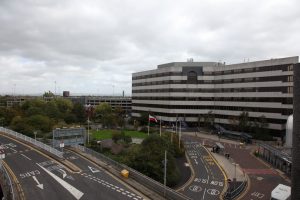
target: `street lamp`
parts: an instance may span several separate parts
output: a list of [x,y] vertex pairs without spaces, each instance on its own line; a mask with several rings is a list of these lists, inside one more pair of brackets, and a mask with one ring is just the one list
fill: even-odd
[[36,139],[37,131],[34,131],[35,141],[36,144]]

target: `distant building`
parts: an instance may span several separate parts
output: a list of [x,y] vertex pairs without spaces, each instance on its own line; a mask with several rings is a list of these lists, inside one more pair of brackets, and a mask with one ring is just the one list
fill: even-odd
[[[70,93],[68,91],[64,91],[63,96],[57,96],[56,98],[63,98],[71,100],[74,103],[79,103],[83,105],[87,105],[96,106],[100,104],[105,102],[109,104],[110,104],[113,109],[118,106],[120,106],[127,114],[131,113],[131,97],[115,96],[68,96]],[[20,105],[23,101],[39,98],[41,98],[47,101],[53,100],[55,97],[51,97],[33,96],[8,96],[6,102],[6,107],[11,107],[14,105]]]
[[293,67],[299,67],[298,57],[283,58],[227,65],[225,63],[211,62],[179,62],[158,65],[157,69],[134,73],[132,75],[132,116],[139,117],[144,112],[153,114],[163,121],[173,123],[177,120],[184,121],[191,125],[196,125],[198,121],[209,114],[213,114],[215,118],[214,122],[229,127],[234,125],[233,121],[244,111],[249,113],[250,120],[254,121],[264,115],[269,127],[273,132],[284,133],[288,116],[293,113]]
[[68,91],[63,91],[63,97],[69,97],[70,96],[70,92]]

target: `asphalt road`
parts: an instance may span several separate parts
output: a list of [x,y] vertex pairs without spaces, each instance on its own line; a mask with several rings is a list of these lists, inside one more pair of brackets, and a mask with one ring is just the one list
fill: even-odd
[[115,199],[119,200],[128,199],[139,200],[143,198],[115,179],[101,169],[84,159],[78,156],[73,153],[67,152],[66,158],[83,170],[79,173],[72,173],[63,166],[45,155],[34,150],[11,139],[1,136],[0,137],[0,143],[5,149],[6,156],[4,160],[14,173],[21,185],[26,198],[32,200],[52,200],[62,199],[66,200],[73,199],[89,200],[94,199]]
[[[246,189],[242,194],[241,200],[269,200],[271,196],[271,191],[279,184],[290,185],[290,182],[283,178],[280,172],[273,168],[265,164],[261,161],[252,155],[251,156],[251,151],[257,148],[253,145],[247,145],[246,148],[241,148],[238,144],[228,143],[231,141],[221,139],[221,143],[225,148],[225,152],[229,153],[234,162],[239,164],[240,168],[247,174],[250,179],[250,183],[249,188]],[[215,144],[216,140],[199,138],[194,137],[194,141],[203,142],[204,140],[207,145],[211,145]]]
[[224,188],[225,184],[225,178],[221,170],[204,147],[200,143],[188,138],[184,138],[184,143],[193,168],[195,173],[195,177],[192,183],[184,189],[183,193],[189,197],[195,200],[215,200],[219,198]]

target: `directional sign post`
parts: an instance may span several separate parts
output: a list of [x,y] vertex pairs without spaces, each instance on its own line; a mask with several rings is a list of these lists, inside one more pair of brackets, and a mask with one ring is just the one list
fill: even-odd
[[60,142],[60,147],[63,153],[64,144],[63,141],[61,144]]

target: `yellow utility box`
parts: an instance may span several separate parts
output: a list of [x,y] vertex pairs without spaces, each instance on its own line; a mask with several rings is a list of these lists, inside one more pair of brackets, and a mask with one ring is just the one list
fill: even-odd
[[121,175],[126,178],[128,178],[129,174],[129,171],[125,169],[124,168],[121,172]]

